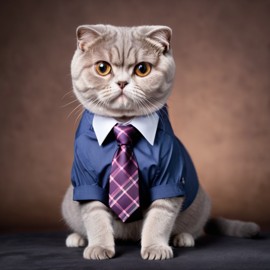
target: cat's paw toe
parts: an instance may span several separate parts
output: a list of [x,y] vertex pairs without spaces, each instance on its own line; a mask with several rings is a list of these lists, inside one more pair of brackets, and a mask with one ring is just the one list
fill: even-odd
[[143,259],[152,260],[163,260],[173,258],[173,252],[171,247],[167,245],[155,245],[147,247],[142,247],[141,254],[141,255]]
[[69,247],[81,247],[86,245],[86,242],[84,238],[80,235],[76,233],[73,233],[69,235],[66,239],[66,246]]
[[188,233],[182,233],[175,235],[173,239],[173,246],[178,247],[193,247],[195,245],[195,241],[192,235]]
[[110,247],[94,246],[87,246],[84,251],[83,256],[85,259],[94,260],[101,260],[108,259],[112,258],[115,254],[115,250],[114,247]]

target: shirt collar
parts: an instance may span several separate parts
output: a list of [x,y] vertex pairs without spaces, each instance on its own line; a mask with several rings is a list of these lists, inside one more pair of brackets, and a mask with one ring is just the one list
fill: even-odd
[[153,114],[146,116],[142,116],[136,117],[132,119],[126,123],[119,123],[116,119],[104,116],[98,115],[95,114],[93,118],[93,128],[95,132],[99,145],[103,145],[102,144],[106,138],[113,127],[117,124],[127,125],[130,124],[134,126],[145,138],[152,146],[154,143],[155,137],[158,125],[159,117],[157,113],[153,113]]

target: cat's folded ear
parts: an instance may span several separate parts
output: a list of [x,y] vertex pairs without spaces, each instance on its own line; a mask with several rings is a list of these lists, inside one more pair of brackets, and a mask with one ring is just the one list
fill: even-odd
[[155,47],[160,50],[164,53],[168,52],[170,49],[171,40],[172,32],[171,28],[170,28],[166,26],[146,26],[142,28],[146,41],[148,42]]
[[87,51],[89,47],[90,47],[103,38],[103,35],[106,31],[106,26],[104,25],[82,25],[77,28],[76,33],[77,37],[78,47],[82,52]]

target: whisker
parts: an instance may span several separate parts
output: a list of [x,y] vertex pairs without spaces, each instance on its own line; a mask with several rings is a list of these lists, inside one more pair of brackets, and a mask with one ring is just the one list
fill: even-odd
[[67,117],[68,120],[72,114],[79,108],[83,105],[81,103],[75,107],[69,114]]
[[144,90],[143,92],[137,85],[133,88],[137,90],[135,92],[133,89],[132,93],[133,97],[133,101],[135,102],[137,107],[142,111],[143,108],[143,111],[144,115],[151,117],[154,111],[157,111],[164,106],[162,103],[155,99],[148,98],[145,94]]
[[79,100],[75,99],[69,102],[64,105],[61,106],[61,108],[64,108],[76,102],[79,102],[77,101]]
[[74,93],[73,95],[73,90],[72,90],[70,91],[69,91],[62,96],[61,100],[62,100],[68,95],[72,95],[73,97]]
[[85,110],[81,110],[81,113],[80,111],[76,119],[75,120],[75,125],[79,119],[82,115],[84,111]]

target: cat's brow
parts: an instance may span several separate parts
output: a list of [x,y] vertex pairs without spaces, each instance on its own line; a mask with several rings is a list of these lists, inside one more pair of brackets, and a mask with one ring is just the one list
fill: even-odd
[[127,52],[127,54],[126,58],[128,59],[130,56],[131,51],[135,49],[132,47],[130,47]]
[[120,62],[121,56],[118,46],[117,48],[117,46],[113,46],[111,50],[111,56],[110,54],[111,62],[113,60],[113,56],[114,52],[116,53],[119,60]]

